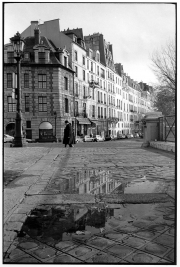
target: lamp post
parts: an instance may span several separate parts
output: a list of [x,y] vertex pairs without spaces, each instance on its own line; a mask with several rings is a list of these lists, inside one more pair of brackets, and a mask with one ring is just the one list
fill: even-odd
[[[55,124],[55,139],[56,137],[56,125],[57,113],[58,112],[54,111]],[[56,140],[57,142],[57,139]]]
[[10,38],[11,42],[13,45],[14,53],[15,51],[16,55],[14,58],[16,59],[17,63],[17,104],[16,116],[15,133],[14,143],[13,146],[16,147],[23,147],[23,140],[22,125],[22,121],[21,94],[21,61],[23,54],[24,41],[21,37],[20,33],[18,31],[15,36],[14,34],[14,37]]

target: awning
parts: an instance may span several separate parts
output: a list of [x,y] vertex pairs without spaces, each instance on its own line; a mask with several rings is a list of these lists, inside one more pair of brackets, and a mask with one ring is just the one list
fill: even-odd
[[48,122],[42,122],[39,127],[39,129],[52,129],[52,125]]
[[96,125],[101,125],[101,122],[97,120],[91,120],[91,124],[92,123]]
[[89,119],[85,118],[77,118],[77,120],[79,123],[80,124],[86,124],[91,125],[91,121],[90,123]]

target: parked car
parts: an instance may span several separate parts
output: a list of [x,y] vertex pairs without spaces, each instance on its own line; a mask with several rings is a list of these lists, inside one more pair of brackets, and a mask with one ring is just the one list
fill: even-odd
[[94,140],[94,142],[98,142],[103,141],[105,140],[103,136],[102,138],[100,135],[95,135]]
[[134,138],[133,134],[127,134],[126,137],[127,139]]
[[11,142],[13,142],[14,138],[14,137],[7,134],[4,134],[4,143]]
[[138,138],[139,136],[138,132],[137,134],[136,132],[134,135],[135,138]]
[[126,138],[125,134],[119,134],[118,137],[118,139],[125,139]]
[[110,136],[106,136],[105,139],[105,141],[111,141],[112,139],[112,137]]
[[83,142],[83,137],[81,136],[77,136],[76,139],[76,143]]
[[94,138],[89,136],[90,135],[85,135],[83,139],[84,142],[93,142],[94,140]]
[[32,139],[26,138],[26,142],[31,143],[36,142]]

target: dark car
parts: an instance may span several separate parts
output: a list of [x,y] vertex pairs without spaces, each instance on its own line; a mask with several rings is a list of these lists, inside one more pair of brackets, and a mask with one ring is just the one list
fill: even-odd
[[110,136],[106,136],[105,139],[105,141],[111,141],[112,139],[112,137]]
[[119,134],[118,137],[118,139],[125,139],[126,138],[125,134]]

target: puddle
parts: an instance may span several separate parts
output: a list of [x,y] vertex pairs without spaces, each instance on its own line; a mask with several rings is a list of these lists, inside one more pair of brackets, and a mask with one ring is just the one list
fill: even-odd
[[128,184],[127,185],[124,191],[124,193],[143,193],[141,192],[146,193],[153,193],[161,191],[159,189],[159,183],[160,182],[156,181],[151,182],[151,181],[146,180],[144,181],[134,181]]
[[128,232],[137,228],[132,225],[138,220],[142,219],[147,221],[147,223],[158,220],[158,214],[163,215],[156,210],[156,204],[133,204],[119,205],[118,208],[113,208],[113,204],[106,206],[100,203],[96,205],[89,205],[85,204],[77,205],[56,206],[50,207],[45,206],[32,210],[30,215],[27,218],[21,230],[21,234],[19,236],[27,235],[50,245],[55,245],[62,241],[74,241],[72,240],[83,242],[89,239],[92,235],[97,234],[103,235],[107,231],[116,229],[120,227],[120,230],[127,229]]
[[[60,177],[56,178],[49,186],[48,184],[48,189],[56,190],[60,193],[71,194],[106,194],[117,193],[121,194],[128,193],[156,193],[161,191],[162,187],[162,182],[158,181],[150,181],[143,177],[139,179],[133,180],[133,177],[131,182],[129,182],[129,179],[123,178],[119,175],[108,170],[98,169],[100,170],[87,170],[75,172],[70,172],[62,173]],[[132,173],[131,176],[132,177]]]

